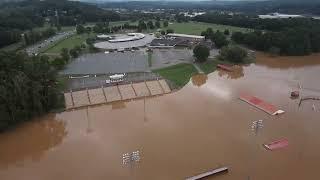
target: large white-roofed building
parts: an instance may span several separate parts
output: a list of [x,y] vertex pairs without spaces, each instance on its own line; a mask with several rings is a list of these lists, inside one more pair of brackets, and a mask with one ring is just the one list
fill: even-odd
[[151,43],[151,42],[155,37],[152,35],[145,34],[139,33],[127,33],[129,34],[124,34],[112,35],[111,38],[113,38],[106,41],[95,43],[94,45],[96,48],[114,50],[118,50],[129,49],[137,47],[142,47],[147,45]]
[[205,38],[204,36],[192,35],[184,34],[172,33],[168,33],[167,36],[170,37],[176,37],[183,38],[187,38],[195,40],[204,40]]

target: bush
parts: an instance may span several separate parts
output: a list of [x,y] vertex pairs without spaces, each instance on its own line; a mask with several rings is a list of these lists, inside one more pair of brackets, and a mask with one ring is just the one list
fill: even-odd
[[207,46],[202,45],[198,45],[194,48],[193,52],[197,62],[205,62],[210,54],[210,52],[209,48],[205,47]]
[[218,32],[214,33],[212,37],[211,38],[211,39],[215,44],[217,48],[222,48],[224,46],[228,45],[229,42],[228,41],[226,37],[223,33],[216,31]]
[[80,48],[81,46],[81,49],[85,49],[86,48],[86,44],[81,44]]
[[224,32],[224,35],[228,36],[229,34],[230,36],[230,32],[227,28]]
[[76,28],[77,34],[82,34],[86,32],[86,31],[85,27],[81,25],[77,25]]
[[163,27],[168,27],[168,23],[169,25],[168,21],[164,21],[163,23]]
[[69,53],[70,53],[70,54],[73,58],[77,58],[79,56],[79,52],[75,49],[77,48],[72,48],[74,49],[71,49]]
[[247,57],[248,54],[246,50],[238,46],[224,46],[220,51],[219,59],[220,58],[222,60],[228,61],[236,63],[243,63]]
[[167,34],[172,33],[174,33],[174,30],[172,29],[167,29]]
[[63,48],[61,51],[60,56],[61,54],[62,59],[66,62],[68,62],[70,60],[70,56],[67,48]]
[[160,21],[156,21],[155,24],[156,27],[159,28],[161,27],[161,25]]
[[55,58],[52,62],[51,60],[51,65],[55,67],[55,68],[59,70],[63,68],[65,64],[65,60],[62,58],[59,57]]
[[231,37],[232,40],[238,43],[242,43],[244,41],[245,35],[241,32],[234,32]]
[[86,41],[87,44],[89,45],[94,43],[96,39],[94,38],[87,38]]
[[92,53],[97,52],[100,50],[97,48],[92,44],[89,45],[89,51]]

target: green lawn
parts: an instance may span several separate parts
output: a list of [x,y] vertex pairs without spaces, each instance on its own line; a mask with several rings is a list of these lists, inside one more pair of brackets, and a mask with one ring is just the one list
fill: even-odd
[[210,61],[212,60],[208,61],[210,60],[207,61],[203,63],[200,63],[198,64],[199,66],[205,74],[209,74],[215,71],[216,69],[216,67],[218,63],[217,61]]
[[225,29],[229,29],[230,32],[241,31],[241,32],[250,31],[249,29],[231,26],[215,24],[208,23],[196,22],[190,21],[192,22],[182,23],[173,22],[173,24],[169,24],[168,28],[173,29],[174,29],[175,33],[179,33],[197,35],[201,35],[201,32],[206,30],[206,29],[210,27],[214,30],[213,31],[219,30],[223,32]]
[[189,82],[189,81],[192,76],[193,75],[197,73],[197,71],[193,65],[191,64],[179,64],[156,70],[152,71],[159,74],[164,78],[169,80],[173,82],[176,86],[181,87],[182,87]]
[[84,33],[86,34],[81,34],[79,35],[77,34],[70,37],[59,42],[45,51],[43,52],[46,53],[60,53],[63,48],[65,48],[72,49],[74,46],[79,45],[79,46],[83,43],[85,42],[88,37],[92,37],[96,35],[92,33],[88,35],[88,34]]

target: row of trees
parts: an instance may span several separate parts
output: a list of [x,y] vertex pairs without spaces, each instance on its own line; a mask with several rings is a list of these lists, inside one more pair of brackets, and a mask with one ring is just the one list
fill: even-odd
[[313,52],[320,52],[320,28],[313,28],[309,29],[303,28],[288,29],[280,32],[266,32],[258,31],[246,33],[237,32],[232,34],[232,40],[238,43],[247,45],[251,48],[272,53],[272,54],[287,55],[307,55]]
[[277,19],[261,19],[255,16],[249,16],[245,14],[239,14],[231,15],[223,13],[209,13],[204,15],[196,16],[194,19],[195,21],[220,24],[247,28],[274,31],[279,31],[284,30],[288,28],[299,27],[304,27],[309,28],[316,27],[320,25],[320,21],[315,19],[307,18],[299,18]]
[[22,31],[18,30],[0,30],[0,48],[11,44],[19,42],[21,39],[21,37]]
[[42,31],[35,31],[33,30],[24,32],[20,30],[0,30],[0,48],[4,46],[6,46],[21,41],[23,35],[26,45],[30,45],[35,43],[43,39],[49,38],[50,37],[56,34],[56,33],[55,29],[51,28],[48,28]]
[[0,52],[0,126],[0,130],[4,130],[8,127],[20,122],[27,120],[35,116],[49,111],[50,109],[59,107],[62,101],[62,97],[59,91],[56,76],[56,70],[50,63],[48,57],[42,56],[28,57],[26,54],[9,52]]
[[[154,22],[150,20],[146,22],[142,20],[140,20],[137,25],[127,22],[122,25],[114,26],[110,26],[109,22],[99,23],[96,24],[92,29],[93,32],[98,33],[112,33],[117,32],[120,30],[125,30],[123,29],[132,30],[136,30],[140,32],[141,32],[144,30],[150,29],[161,28],[161,22],[158,20]],[[77,32],[79,33],[83,33],[85,32],[85,28],[83,26],[79,25],[78,24],[79,29],[79,31],[77,27]],[[169,24],[168,21],[164,21],[162,24],[163,27],[168,27]]]
[[[222,47],[219,53],[218,59],[224,61],[226,61],[234,63],[241,63],[245,62],[248,57],[248,54],[246,50],[238,46],[233,45],[230,45]],[[201,63],[206,61],[210,54],[210,50],[207,46],[203,45],[200,44],[195,47],[193,51],[196,61]]]
[[47,20],[52,27],[56,26],[59,31],[62,26],[71,26],[88,22],[95,22],[99,21],[103,22],[110,21],[117,21],[121,20],[119,14],[115,12],[102,9],[94,5],[90,5],[86,3],[63,0],[55,1],[57,0],[47,0],[45,1],[30,1],[24,2],[24,1],[5,3],[1,4],[0,9],[0,48],[20,41],[21,39],[21,34],[30,31],[27,33],[27,44],[32,44],[39,39],[42,39],[42,34],[31,30],[37,27],[42,27]]
[[49,38],[50,37],[56,34],[56,33],[55,29],[51,28],[48,28],[42,31],[29,31],[23,34],[26,45],[29,45],[34,44],[39,41],[43,39]]
[[229,35],[229,30],[225,30],[225,32],[223,33],[218,30],[215,33],[212,28],[208,28],[207,30],[202,32],[201,34],[203,37],[204,35],[206,39],[210,39],[213,43],[214,42],[217,48],[223,48],[221,47],[225,46],[229,44],[229,41],[228,41],[226,36]]
[[[288,55],[307,55],[313,52],[320,52],[320,21],[312,19],[304,18],[280,19],[262,19],[250,17],[242,15],[231,15],[214,13],[212,14],[208,14],[196,17],[195,19],[205,22],[225,24],[251,28],[256,29],[260,29],[262,30],[250,31],[245,33],[239,32],[233,33],[232,40],[238,43],[247,45],[249,47],[258,50],[267,51],[273,54]],[[220,40],[224,44],[223,39],[220,32],[214,41],[212,32],[208,32],[208,30],[202,34],[211,39],[216,43],[217,47],[220,47]]]
[[[228,41],[227,37],[230,33],[228,29],[226,29],[223,33],[218,30],[215,33],[212,28],[208,28],[207,30],[202,32],[201,35],[215,43],[215,47],[220,48],[220,53],[218,58],[221,60],[227,61],[235,63],[240,63],[244,62],[248,55],[247,51],[239,46],[229,45],[229,41]],[[199,62],[203,62],[207,60],[207,59],[210,54],[210,49],[205,45],[200,44],[195,47],[193,51],[197,61]]]

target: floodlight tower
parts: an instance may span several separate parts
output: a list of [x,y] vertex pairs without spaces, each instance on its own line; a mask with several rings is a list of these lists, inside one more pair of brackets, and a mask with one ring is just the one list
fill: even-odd
[[[255,137],[259,134],[260,129],[262,129],[264,127],[263,122],[263,120],[256,120],[258,121],[253,121],[251,125],[251,130]],[[251,159],[254,159],[255,152],[253,152],[251,157],[254,157]],[[247,180],[250,180],[251,179],[250,175],[248,175]]]
[[128,165],[126,164],[132,165],[136,163],[140,162],[140,151],[138,150],[130,153],[126,153],[122,155],[122,164],[124,165]]

